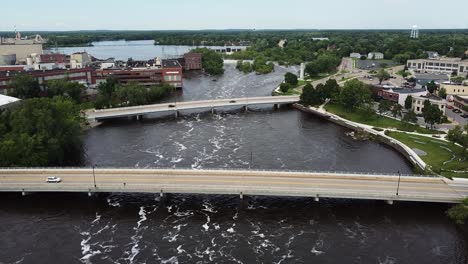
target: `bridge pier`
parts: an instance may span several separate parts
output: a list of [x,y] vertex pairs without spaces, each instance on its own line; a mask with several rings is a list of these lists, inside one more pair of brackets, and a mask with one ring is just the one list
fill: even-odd
[[164,193],[162,189],[160,192],[160,197],[163,197],[164,195]]
[[320,200],[318,194],[315,198],[314,196],[314,201],[316,202],[320,202],[318,201]]
[[88,193],[89,198],[90,197],[92,196],[92,192],[90,190]]
[[273,106],[274,110],[278,110],[280,108],[280,104],[274,104],[274,108]]
[[175,113],[175,118],[179,118],[180,114],[179,111],[176,110]]
[[141,115],[137,115],[136,117],[137,121],[141,121],[139,120],[143,118],[143,116]]
[[211,108],[211,114],[215,114],[215,109],[213,108]]
[[248,112],[248,105],[243,106],[242,108],[244,112]]
[[23,188],[22,192],[22,196],[26,196],[26,193]]
[[244,197],[243,192],[240,192],[240,198],[242,201]]
[[389,205],[393,205],[394,201],[393,203],[393,200],[388,200],[385,202]]

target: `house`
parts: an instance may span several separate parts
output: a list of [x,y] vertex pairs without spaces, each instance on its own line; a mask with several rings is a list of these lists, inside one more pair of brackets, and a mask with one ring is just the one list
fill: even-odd
[[350,54],[350,57],[353,58],[360,59],[361,58],[361,54],[359,53],[354,53],[354,52]]
[[439,53],[434,51],[426,51],[425,53],[427,54],[429,59],[435,59],[439,58]]
[[433,105],[437,105],[445,116],[447,101],[443,99],[436,96],[431,95],[427,95],[425,96],[417,96],[413,97],[412,109],[413,109],[416,114],[422,114],[422,111],[424,107],[424,103],[427,99]]
[[370,59],[379,60],[384,59],[384,54],[380,52],[370,52],[368,55],[368,59]]
[[76,52],[78,53],[73,53],[70,58],[70,65],[72,69],[79,69],[88,67],[91,64],[92,60],[91,56],[86,52]]

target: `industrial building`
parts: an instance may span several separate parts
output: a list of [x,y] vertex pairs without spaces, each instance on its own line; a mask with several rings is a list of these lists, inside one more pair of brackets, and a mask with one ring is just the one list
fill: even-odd
[[441,58],[439,59],[424,59],[408,60],[406,66],[411,70],[415,72],[428,73],[441,73],[462,75],[465,76],[468,74],[468,60],[463,60],[463,61],[459,58]]
[[9,94],[12,92],[12,88],[9,85],[14,77],[18,74],[22,74],[24,73],[32,76],[36,79],[44,90],[48,81],[52,80],[56,80],[68,78],[69,79],[83,84],[88,86],[91,85],[96,84],[96,80],[93,68],[84,68],[82,69],[69,69],[47,70],[34,71],[20,72],[0,72],[0,94]]
[[44,41],[38,34],[34,39],[28,39],[22,38],[20,33],[18,31],[15,38],[0,38],[0,66],[3,65],[26,64],[27,57],[32,54],[43,54],[43,49],[42,45]]
[[131,82],[137,82],[142,85],[149,86],[156,85],[162,83],[167,83],[177,88],[183,88],[183,68],[177,60],[162,60],[162,67],[138,68],[114,69],[106,69],[96,70],[95,74],[97,83],[104,82],[109,77],[113,77],[121,84],[127,84]]

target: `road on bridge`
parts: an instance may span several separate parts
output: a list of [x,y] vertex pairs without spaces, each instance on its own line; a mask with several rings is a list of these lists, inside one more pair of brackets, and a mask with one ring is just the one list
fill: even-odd
[[[5,169],[0,171],[0,191],[9,192],[115,192],[170,193],[185,193],[255,195],[319,197],[360,199],[416,201],[454,203],[459,202],[468,195],[468,181],[458,181],[452,185],[449,180],[438,177],[418,177],[402,176],[398,189],[399,176],[387,175],[346,174],[264,171],[197,170],[163,169],[96,169],[93,175],[93,169]],[[50,176],[57,176],[63,178],[61,183],[46,183],[46,178]],[[96,182],[96,188],[94,184],[94,178]]]
[[94,109],[86,111],[86,115],[87,119],[101,119],[143,115],[144,114],[173,111],[216,108],[220,107],[243,106],[269,104],[291,104],[299,101],[299,96],[268,96],[266,97],[236,98],[230,99],[205,100],[201,101],[195,101],[171,103],[158,104],[128,107],[113,108],[109,109],[96,110]]

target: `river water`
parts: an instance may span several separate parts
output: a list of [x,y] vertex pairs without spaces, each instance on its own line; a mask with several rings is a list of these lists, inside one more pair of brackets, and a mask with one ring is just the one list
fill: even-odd
[[[389,263],[468,263],[467,238],[445,216],[446,205],[417,203],[400,203],[390,206],[378,201],[363,201],[323,199],[318,204],[307,198],[246,197],[242,202],[237,196],[167,195],[163,198],[150,194],[116,194],[98,194],[90,198],[85,194],[31,194],[23,198],[18,194],[0,194],[0,263]],[[215,114],[200,112],[188,112],[178,119],[171,116],[149,116],[140,121],[124,119],[110,122],[86,132],[87,165],[122,167],[228,168],[242,168],[288,170],[305,170],[396,173],[411,173],[410,166],[401,155],[382,145],[372,142],[355,141],[346,135],[347,130],[309,115],[284,107],[275,111],[269,106],[242,112],[237,109],[222,109]],[[263,76],[237,73],[233,64],[225,64],[225,76],[215,78],[192,72],[185,77],[183,90],[166,101],[180,101],[269,95],[286,71],[297,71],[297,68],[276,68],[276,72]]]

